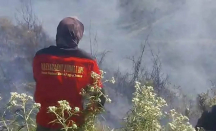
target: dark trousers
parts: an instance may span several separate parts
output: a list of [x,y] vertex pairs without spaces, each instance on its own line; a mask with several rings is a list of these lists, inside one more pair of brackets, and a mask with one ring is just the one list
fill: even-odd
[[[57,129],[52,129],[48,128],[38,125],[37,126],[36,131],[63,131],[65,130]],[[83,131],[81,129],[77,129],[76,131]],[[69,131],[70,131],[70,130],[69,129]]]

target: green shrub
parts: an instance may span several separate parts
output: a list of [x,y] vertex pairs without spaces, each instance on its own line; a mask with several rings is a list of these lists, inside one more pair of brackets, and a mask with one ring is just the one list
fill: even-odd
[[[120,129],[112,129],[112,131],[117,130],[126,131],[196,131],[189,122],[188,118],[177,112],[173,109],[166,113],[162,108],[168,105],[165,100],[157,95],[154,91],[153,87],[149,86],[142,86],[140,82],[136,82],[135,87],[136,91],[134,92],[134,96],[132,100],[133,106],[131,110],[127,116],[125,120],[124,127]],[[72,131],[76,130],[85,131],[111,131],[108,127],[104,128],[105,127],[96,121],[97,115],[106,110],[99,107],[93,108],[96,102],[100,101],[99,97],[104,94],[100,91],[97,83],[99,78],[103,77],[104,73],[103,71],[101,76],[93,72],[92,77],[96,80],[92,85],[88,85],[87,88],[83,89],[80,94],[82,95],[84,100],[88,102],[85,105],[86,108],[82,111],[77,107],[72,108],[66,100],[62,100],[58,101],[59,106],[52,106],[48,108],[48,113],[55,114],[57,119],[51,122],[60,123],[63,127],[62,129],[66,131]],[[40,106],[40,104],[33,102],[33,97],[29,96],[25,94],[11,93],[11,98],[7,106],[6,110],[12,110],[18,108],[22,109],[23,113],[19,114],[23,119],[17,119],[18,114],[14,116],[11,120],[6,120],[4,117],[5,113],[3,113],[2,120],[7,131],[16,131],[22,128],[26,131],[34,131],[36,126],[35,119],[35,114]],[[85,122],[82,126],[78,127],[75,122],[74,122],[69,119],[78,113],[84,113],[86,117],[85,118]],[[112,80],[107,80],[103,82],[116,82],[113,77]],[[167,120],[166,124],[161,124],[161,121],[165,121],[163,120]],[[112,101],[106,96],[105,96],[107,101],[110,102]],[[74,123],[68,126],[67,122]],[[64,115],[66,111],[67,115]]]

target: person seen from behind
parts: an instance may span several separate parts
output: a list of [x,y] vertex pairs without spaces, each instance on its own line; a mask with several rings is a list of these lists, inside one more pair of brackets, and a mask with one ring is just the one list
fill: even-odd
[[[93,81],[91,74],[92,71],[100,75],[100,71],[97,62],[95,58],[78,47],[80,41],[83,36],[84,30],[84,26],[77,18],[71,17],[67,17],[61,20],[57,28],[56,41],[56,46],[51,46],[47,48],[43,48],[36,53],[33,62],[33,75],[36,83],[36,87],[34,95],[35,102],[41,104],[41,107],[36,117],[37,127],[37,131],[59,131],[63,127],[59,124],[50,122],[56,119],[52,114],[47,113],[49,106],[56,106],[59,104],[57,102],[61,100],[65,100],[69,102],[69,103],[72,108],[79,107],[82,112],[83,106],[82,97],[80,94],[81,89],[92,83]],[[79,115],[71,118],[78,126],[82,125],[84,120],[85,116]],[[104,106],[105,101],[105,97],[101,95],[101,101],[98,105]],[[102,87],[102,83],[100,82],[101,91],[104,93],[104,89]]]
[[199,130],[198,128],[202,128],[206,131],[216,131],[216,105],[215,105],[211,107],[211,110],[207,110],[203,112],[200,118],[199,118],[195,127],[196,131],[200,131]]

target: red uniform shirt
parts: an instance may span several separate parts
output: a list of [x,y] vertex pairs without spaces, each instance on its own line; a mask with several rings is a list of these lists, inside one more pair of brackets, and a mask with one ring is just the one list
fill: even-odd
[[[36,88],[34,96],[36,102],[41,104],[41,108],[38,114],[37,113],[36,121],[39,125],[50,128],[60,128],[60,126],[56,124],[47,124],[55,119],[52,115],[47,113],[49,106],[57,106],[57,101],[62,100],[67,100],[71,105],[71,107],[78,107],[82,110],[83,109],[82,96],[79,94],[82,88],[85,88],[87,85],[92,83],[91,72],[93,71],[100,74],[99,68],[95,59],[93,58],[87,53],[79,49],[64,49],[54,46],[49,47],[41,50],[37,52],[34,58],[33,65],[33,72],[36,83]],[[79,117],[75,118],[74,116],[73,120],[79,124],[81,118]]]

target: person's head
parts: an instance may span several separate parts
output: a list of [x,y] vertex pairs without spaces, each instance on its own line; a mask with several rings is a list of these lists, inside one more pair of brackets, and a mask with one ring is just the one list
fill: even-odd
[[82,39],[84,31],[84,25],[75,17],[67,17],[60,21],[60,22],[57,28],[56,41],[56,45],[59,47],[68,48],[72,48],[77,47],[78,44],[81,39]]

